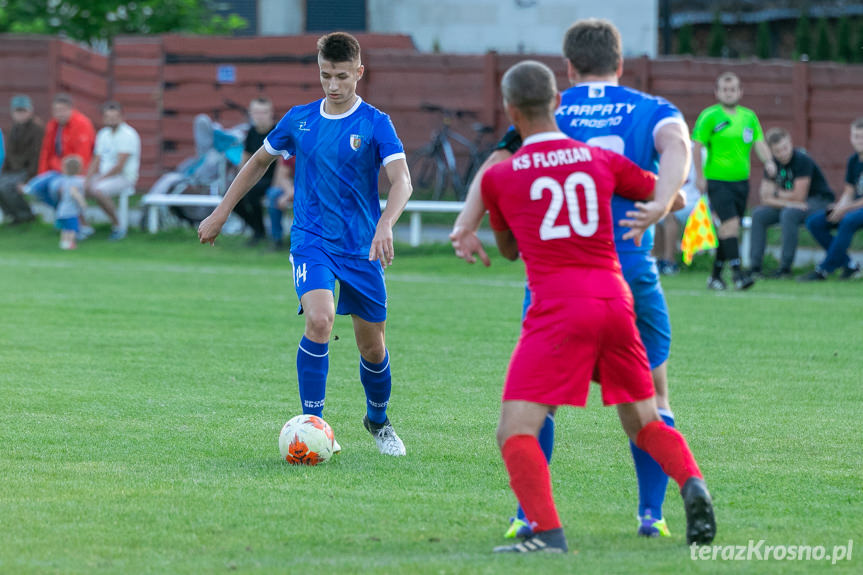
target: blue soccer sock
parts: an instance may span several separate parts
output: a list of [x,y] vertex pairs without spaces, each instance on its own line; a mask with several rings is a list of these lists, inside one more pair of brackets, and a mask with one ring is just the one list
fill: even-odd
[[[638,484],[639,499],[638,512],[639,517],[643,517],[648,508],[653,518],[658,519],[662,518],[662,507],[666,493],[669,479],[660,466],[648,453],[640,449],[630,440],[630,447],[635,466],[636,475]],[[668,426],[673,428],[675,424],[674,416],[670,411],[660,408],[659,413],[663,420]]]
[[382,362],[374,364],[360,357],[360,379],[365,391],[367,402],[367,414],[370,421],[377,424],[383,424],[387,418],[386,411],[391,392],[391,375],[388,350],[385,350],[385,356]]
[[297,356],[297,367],[299,387],[299,392],[303,413],[321,417],[323,412],[328,368],[328,343],[316,343],[304,336],[299,345]]
[[[538,438],[540,446],[546,459],[547,463],[551,463],[554,444],[554,435],[555,429],[554,416],[547,413],[545,421]],[[518,506],[516,517],[521,520],[528,522],[524,512],[520,504]]]

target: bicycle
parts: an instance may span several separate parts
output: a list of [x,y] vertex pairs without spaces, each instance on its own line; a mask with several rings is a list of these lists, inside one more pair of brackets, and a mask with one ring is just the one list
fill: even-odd
[[[421,104],[421,110],[432,113],[440,113],[442,117],[441,127],[433,132],[429,142],[410,156],[408,164],[413,184],[417,189],[431,190],[431,199],[439,201],[447,190],[452,189],[457,200],[464,201],[469,183],[481,164],[491,152],[492,148],[480,151],[482,142],[486,135],[493,132],[493,128],[477,122],[473,123],[471,127],[476,133],[476,138],[472,141],[451,129],[453,120],[476,116],[474,112],[463,110],[451,110],[431,104]],[[451,140],[466,148],[469,158],[464,170],[460,172],[457,167],[455,154]]]

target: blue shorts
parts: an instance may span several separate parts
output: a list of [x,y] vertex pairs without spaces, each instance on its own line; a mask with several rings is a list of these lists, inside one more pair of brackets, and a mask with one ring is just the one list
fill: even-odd
[[[636,316],[636,324],[646,351],[651,370],[655,369],[667,361],[670,353],[671,337],[670,319],[667,306],[659,279],[659,274],[654,258],[639,253],[627,254],[619,254],[625,278],[632,291]],[[531,294],[526,284],[523,311],[524,315],[531,302]]]
[[[291,253],[293,276],[296,292],[300,300],[306,292],[317,289],[327,289],[335,294],[335,281],[339,280],[339,293],[336,313],[340,315],[356,315],[366,321],[374,323],[386,321],[387,296],[383,269],[379,261],[369,261],[364,258],[334,256],[317,247],[304,247]],[[297,313],[302,314],[301,303]]]
[[70,217],[68,218],[58,218],[55,222],[55,227],[61,230],[66,231],[79,231],[79,221],[78,217]]
[[624,276],[633,294],[636,317],[636,324],[646,350],[651,370],[666,362],[670,354],[671,336],[670,317],[659,277],[659,273],[654,258],[640,253],[619,254]]

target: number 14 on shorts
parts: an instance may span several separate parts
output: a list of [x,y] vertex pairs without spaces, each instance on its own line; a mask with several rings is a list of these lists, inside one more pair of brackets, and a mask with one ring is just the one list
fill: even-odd
[[297,287],[299,287],[301,282],[306,282],[306,275],[307,271],[305,261],[295,267],[295,282]]

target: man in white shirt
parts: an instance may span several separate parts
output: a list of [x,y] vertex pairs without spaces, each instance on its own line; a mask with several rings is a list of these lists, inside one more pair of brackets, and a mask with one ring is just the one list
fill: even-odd
[[126,230],[120,225],[112,197],[133,191],[138,178],[141,153],[141,142],[138,133],[124,121],[122,108],[118,102],[106,102],[102,109],[104,127],[97,133],[93,158],[89,167],[85,187],[87,197],[96,200],[112,222],[111,240],[119,240],[125,238]]

